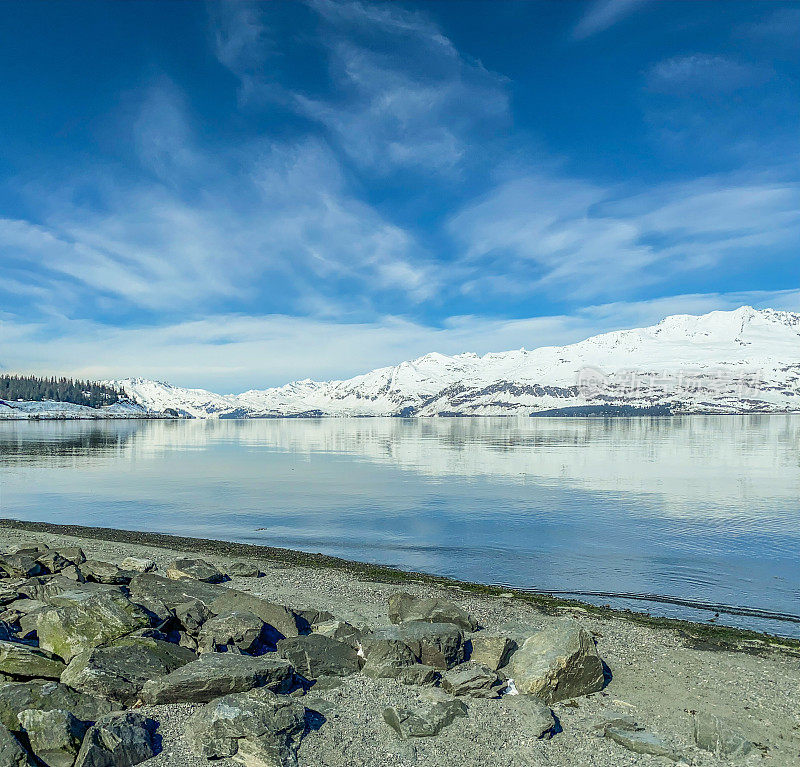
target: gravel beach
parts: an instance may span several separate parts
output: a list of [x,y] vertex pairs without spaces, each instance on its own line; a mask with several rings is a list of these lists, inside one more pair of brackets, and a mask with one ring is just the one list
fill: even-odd
[[[593,638],[607,671],[602,690],[549,703],[556,726],[543,738],[524,708],[508,694],[496,699],[465,696],[466,714],[457,716],[433,737],[401,737],[387,724],[384,709],[407,710],[454,698],[436,687],[371,677],[363,673],[319,678],[316,683],[289,696],[315,712],[314,726],[307,727],[297,749],[298,764],[309,767],[376,767],[386,765],[433,767],[560,765],[623,767],[627,765],[800,765],[800,651],[793,642],[781,648],[729,629],[718,642],[701,631],[694,635],[681,623],[652,625],[577,605],[535,602],[513,593],[489,593],[452,583],[398,575],[277,550],[163,536],[4,522],[0,523],[2,549],[41,544],[58,550],[79,546],[90,560],[119,563],[128,557],[154,560],[159,574],[180,558],[201,558],[226,573],[236,572],[235,562],[252,566],[263,574],[259,577],[232,576],[221,585],[300,611],[328,613],[362,631],[390,625],[389,598],[401,591],[417,598],[435,598],[454,603],[477,622],[481,630],[466,637],[507,637],[521,647],[527,638],[567,618],[577,621]],[[193,753],[187,738],[188,722],[203,703],[144,704],[135,709],[158,723],[161,751],[144,763],[153,767],[180,767],[207,763]],[[747,753],[732,754],[699,746],[695,733],[697,717],[716,718],[748,744]],[[240,762],[223,757],[209,764],[230,767]]]

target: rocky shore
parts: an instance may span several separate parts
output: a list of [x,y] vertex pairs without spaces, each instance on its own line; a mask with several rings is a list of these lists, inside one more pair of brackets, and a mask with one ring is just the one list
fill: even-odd
[[471,765],[597,765],[800,765],[800,653],[789,643],[783,646],[742,635],[742,642],[716,642],[678,626],[653,626],[569,604],[537,603],[513,593],[487,594],[422,578],[393,583],[370,577],[368,568],[292,562],[256,547],[109,531],[57,531],[4,521],[0,535],[0,766],[103,767],[210,765],[286,766]]

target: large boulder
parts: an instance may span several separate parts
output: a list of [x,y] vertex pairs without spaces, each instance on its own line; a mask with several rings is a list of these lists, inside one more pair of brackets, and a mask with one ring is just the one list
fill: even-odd
[[60,575],[53,576],[35,576],[28,579],[17,588],[21,595],[30,599],[50,603],[51,598],[56,596],[66,591],[74,590],[77,584],[72,580]]
[[52,573],[57,573],[69,566],[75,566],[75,562],[66,558],[56,550],[50,549],[40,554],[36,557],[37,561],[42,565],[47,572]]
[[260,575],[260,571],[257,565],[251,563],[239,561],[241,562],[234,562],[227,566],[226,569],[229,576],[244,577],[257,577]]
[[0,685],[0,723],[14,731],[19,730],[18,714],[28,709],[47,711],[57,709],[69,711],[82,721],[93,721],[113,710],[112,704],[108,701],[93,695],[87,695],[58,682],[29,681]]
[[3,767],[32,767],[32,763],[24,749],[12,734],[8,728],[0,724],[0,764]]
[[166,574],[168,578],[175,580],[193,579],[208,583],[220,583],[225,579],[225,575],[216,566],[202,559],[188,558],[179,558],[170,563],[167,567]]
[[360,661],[356,650],[350,645],[320,634],[305,635],[279,640],[277,647],[279,654],[290,662],[297,672],[307,679],[317,679],[323,676],[344,676],[357,672],[360,666]]
[[556,622],[525,640],[521,648],[512,655],[505,672],[513,681],[516,688],[520,693],[534,695],[549,703],[589,694],[601,690],[604,684],[604,667],[591,635],[576,622],[570,619]]
[[284,605],[276,604],[244,592],[226,588],[220,587],[221,594],[211,603],[210,608],[215,615],[220,615],[231,612],[246,611],[253,613],[273,629],[274,640],[284,637],[298,636],[301,632],[299,623],[303,622],[294,611]]
[[362,674],[371,678],[387,678],[394,679],[405,685],[434,685],[440,678],[439,672],[430,666],[420,664],[404,665],[388,662],[367,662],[362,669]]
[[149,620],[144,611],[120,593],[109,592],[95,595],[72,607],[54,607],[41,611],[37,617],[37,629],[40,647],[59,656],[67,662],[80,653],[109,642],[149,625]]
[[463,632],[453,624],[438,624],[421,621],[415,621],[376,629],[361,639],[366,659],[375,661],[379,658],[383,661],[393,658],[401,663],[405,652],[401,646],[405,646],[411,653],[412,662],[420,663],[440,669],[450,668],[464,662],[466,658],[466,651]]
[[83,576],[88,580],[104,584],[112,584],[120,585],[129,583],[135,574],[133,571],[124,570],[115,564],[97,560],[87,560],[81,564],[80,569]]
[[149,680],[167,675],[178,668],[195,660],[197,656],[191,650],[159,639],[138,636],[122,638],[109,645],[91,649],[74,657],[61,675],[61,681],[75,689],[86,693],[98,695],[125,706],[131,706],[137,701],[143,685]]
[[198,651],[202,653],[232,651],[250,653],[258,652],[263,646],[266,623],[253,613],[248,611],[235,611],[211,618],[203,623],[198,632]]
[[174,580],[152,573],[141,573],[133,577],[129,587],[131,600],[135,603],[154,613],[159,614],[157,610],[153,610],[152,606],[164,606],[173,610],[178,605],[196,601],[209,608],[214,601],[228,590],[223,587],[217,586],[192,579]]
[[[23,553],[0,555],[0,570],[4,571],[8,577],[22,577],[26,578],[37,575],[44,574],[45,570],[44,566],[31,554]],[[39,552],[35,552],[37,557]]]
[[495,671],[505,666],[512,653],[517,647],[515,642],[508,637],[496,636],[472,636],[471,643],[470,659]]
[[279,696],[263,688],[237,694],[227,695],[212,701],[193,715],[188,724],[188,738],[195,755],[212,759],[231,757],[251,767],[294,767],[297,763],[297,747],[305,728],[305,707],[296,700]]
[[41,651],[26,645],[15,642],[5,641],[0,641],[0,673],[6,674],[16,678],[34,678],[59,679],[65,667],[63,662],[59,659],[53,658]]
[[503,708],[507,711],[512,711],[519,719],[523,731],[531,734],[538,739],[550,739],[556,731],[556,721],[552,711],[540,698],[528,695],[509,695],[502,697]]
[[48,767],[72,767],[80,748],[88,726],[68,711],[55,709],[47,711],[28,709],[18,714],[18,719],[35,756]]
[[247,611],[253,613],[275,630],[275,640],[282,637],[296,636],[300,633],[296,614],[288,608],[246,593],[225,587],[189,578],[174,580],[151,573],[144,573],[133,577],[130,586],[131,600],[163,619],[170,616],[163,614],[164,609],[174,612],[178,605],[198,601],[215,616],[238,611]]
[[453,699],[448,701],[424,702],[412,708],[406,707],[389,707],[383,710],[384,721],[403,739],[414,737],[431,737],[439,734],[444,727],[450,724],[458,717],[466,716],[468,707],[460,700]]
[[155,756],[156,752],[154,735],[157,726],[155,722],[138,713],[132,712],[108,715],[98,721],[87,732],[76,760],[75,767],[132,767]]
[[470,661],[459,665],[443,673],[441,683],[442,689],[455,696],[468,696],[480,698],[499,698],[505,684],[493,670],[474,661]]
[[196,599],[176,605],[173,611],[175,618],[183,629],[193,635],[197,635],[201,626],[214,615],[202,602]]
[[154,560],[147,558],[142,558],[130,556],[123,559],[120,563],[120,567],[124,570],[139,573],[150,572],[156,569],[156,564]]
[[287,660],[268,656],[253,657],[228,653],[210,653],[201,656],[199,660],[189,663],[162,677],[148,681],[142,688],[141,697],[144,702],[155,704],[183,702],[207,702],[219,696],[246,691],[261,686],[278,691],[287,691],[294,682],[294,669]]
[[695,742],[698,747],[721,757],[729,758],[746,756],[754,750],[754,744],[748,740],[738,731],[733,723],[707,713],[699,712],[693,716],[693,733]]
[[7,585],[0,582],[0,607],[5,606],[19,599],[20,595],[18,587],[12,588]]
[[446,600],[435,598],[418,598],[406,593],[400,592],[389,597],[389,617],[392,624],[396,624],[412,621],[423,621],[431,623],[451,623],[467,631],[475,631],[478,627],[477,621],[464,610],[455,604]]
[[346,643],[357,649],[360,645],[360,641],[363,631],[359,628],[345,621],[334,618],[314,624],[312,628],[313,633],[317,633]]
[[616,724],[608,724],[604,730],[604,736],[626,749],[634,753],[665,758],[674,761],[679,761],[682,757],[682,753],[653,733],[646,731],[642,727]]

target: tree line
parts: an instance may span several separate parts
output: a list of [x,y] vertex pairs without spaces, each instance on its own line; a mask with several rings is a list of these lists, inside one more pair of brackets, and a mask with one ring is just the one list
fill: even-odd
[[0,400],[14,401],[18,400],[35,401],[51,400],[89,406],[94,408],[113,404],[125,398],[124,392],[120,389],[95,382],[78,380],[62,377],[42,377],[18,375],[0,375]]

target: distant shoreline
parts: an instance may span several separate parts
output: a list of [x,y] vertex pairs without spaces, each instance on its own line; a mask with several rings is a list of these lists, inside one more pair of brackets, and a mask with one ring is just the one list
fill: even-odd
[[622,420],[639,418],[658,419],[683,418],[701,416],[735,417],[740,416],[800,416],[800,410],[784,411],[757,411],[723,412],[710,411],[692,412],[560,412],[547,410],[526,415],[513,413],[483,415],[450,413],[438,415],[422,416],[394,415],[289,415],[264,415],[260,416],[207,418],[183,417],[159,414],[145,415],[89,415],[73,416],[62,415],[54,416],[40,415],[15,417],[10,415],[0,414],[0,424],[7,422],[90,422],[145,421],[209,422],[295,420],[331,420],[338,421],[376,419],[388,419],[424,421],[438,419],[473,419],[477,420],[490,419],[568,419],[572,420],[589,419],[593,420],[608,419]]

